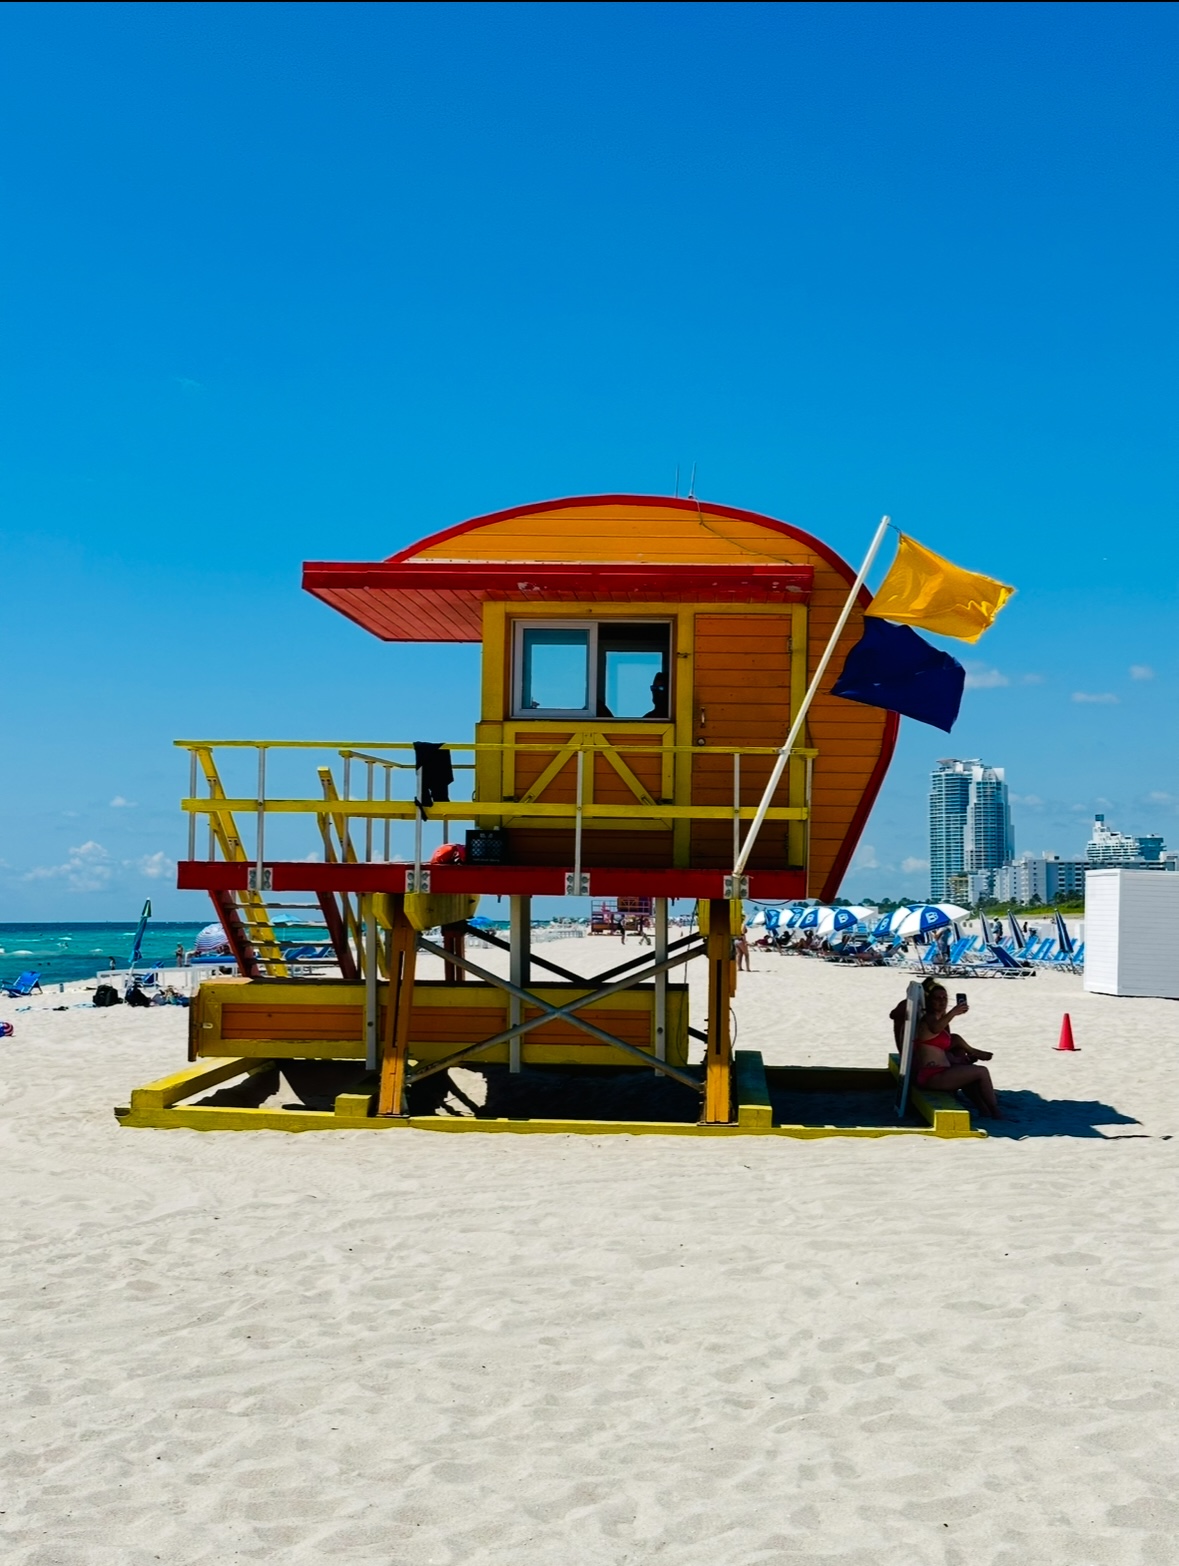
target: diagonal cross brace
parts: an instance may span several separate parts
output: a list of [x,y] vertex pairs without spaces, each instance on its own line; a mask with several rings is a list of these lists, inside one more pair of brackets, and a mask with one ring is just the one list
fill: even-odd
[[547,1022],[558,1020],[567,1022],[614,1048],[637,1058],[647,1067],[655,1069],[702,1094],[702,1086],[694,1077],[613,1036],[576,1015],[577,1011],[604,998],[633,988],[645,980],[681,963],[698,953],[681,951],[618,982],[598,989],[561,1007],[555,1007],[538,996],[478,966],[463,956],[450,952],[419,936],[419,948],[460,966],[477,977],[530,1005],[541,1008],[541,1015],[508,1028],[488,1039],[462,1049],[413,1073],[411,1084],[460,1063],[471,1056],[509,1041]]
[[[579,984],[583,983],[588,976],[574,972],[538,955],[535,951],[530,951],[529,958],[530,966],[542,968],[567,980]],[[510,943],[492,935],[484,928],[465,923],[460,926],[467,934],[506,953],[511,951]],[[607,982],[639,964],[649,961],[653,953],[645,953],[594,976],[599,982]],[[691,934],[668,944],[668,954],[678,951],[700,937],[695,934]],[[687,962],[692,954],[681,953],[680,961]]]

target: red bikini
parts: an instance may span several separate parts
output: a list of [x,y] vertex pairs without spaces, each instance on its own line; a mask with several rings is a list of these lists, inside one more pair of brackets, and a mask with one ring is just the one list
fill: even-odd
[[[916,1083],[920,1088],[928,1085],[932,1079],[951,1067],[948,1058],[942,1065],[928,1063],[919,1067],[916,1074]],[[947,1054],[952,1047],[952,1038],[948,1029],[941,1033],[921,1042],[923,1047],[931,1047]]]

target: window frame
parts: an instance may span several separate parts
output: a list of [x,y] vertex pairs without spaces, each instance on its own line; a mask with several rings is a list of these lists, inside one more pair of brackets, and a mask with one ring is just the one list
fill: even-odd
[[[673,710],[672,675],[674,667],[674,630],[676,622],[673,616],[620,616],[600,618],[552,618],[514,617],[512,623],[511,654],[511,720],[516,721],[550,720],[606,723],[630,722],[668,723]],[[598,667],[599,661],[598,636],[601,627],[613,625],[654,625],[666,627],[668,634],[668,717],[605,718],[599,715]],[[524,633],[529,630],[587,630],[587,707],[582,709],[526,708],[523,704],[524,656]]]

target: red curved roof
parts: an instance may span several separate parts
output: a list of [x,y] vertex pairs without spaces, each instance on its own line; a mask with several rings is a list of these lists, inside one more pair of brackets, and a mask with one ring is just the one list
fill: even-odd
[[[850,584],[855,572],[836,553],[809,533],[754,511],[674,497],[611,494],[569,497],[511,508],[468,520],[424,538],[379,562],[305,562],[302,587],[384,641],[480,641],[482,603],[487,601],[558,602],[806,602],[813,584],[813,566],[803,563],[742,561],[519,561],[422,558],[425,552],[512,519],[573,508],[630,506],[752,523],[815,553]],[[860,600],[866,608],[871,597],[862,591]]]

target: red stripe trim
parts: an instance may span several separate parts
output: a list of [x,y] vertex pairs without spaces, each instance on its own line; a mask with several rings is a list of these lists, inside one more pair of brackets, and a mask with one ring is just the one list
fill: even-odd
[[[405,887],[406,864],[329,864],[300,862],[278,862],[270,865],[273,891],[352,892],[403,892]],[[538,866],[446,866],[431,866],[431,889],[436,892],[476,892],[487,895],[564,895],[566,868]],[[666,896],[674,898],[722,897],[724,870],[603,868],[589,870],[593,896]],[[178,867],[178,884],[181,888],[220,891],[245,888],[249,864],[218,861],[184,861]],[[777,899],[806,896],[803,871],[754,871],[750,877],[750,896]]]

